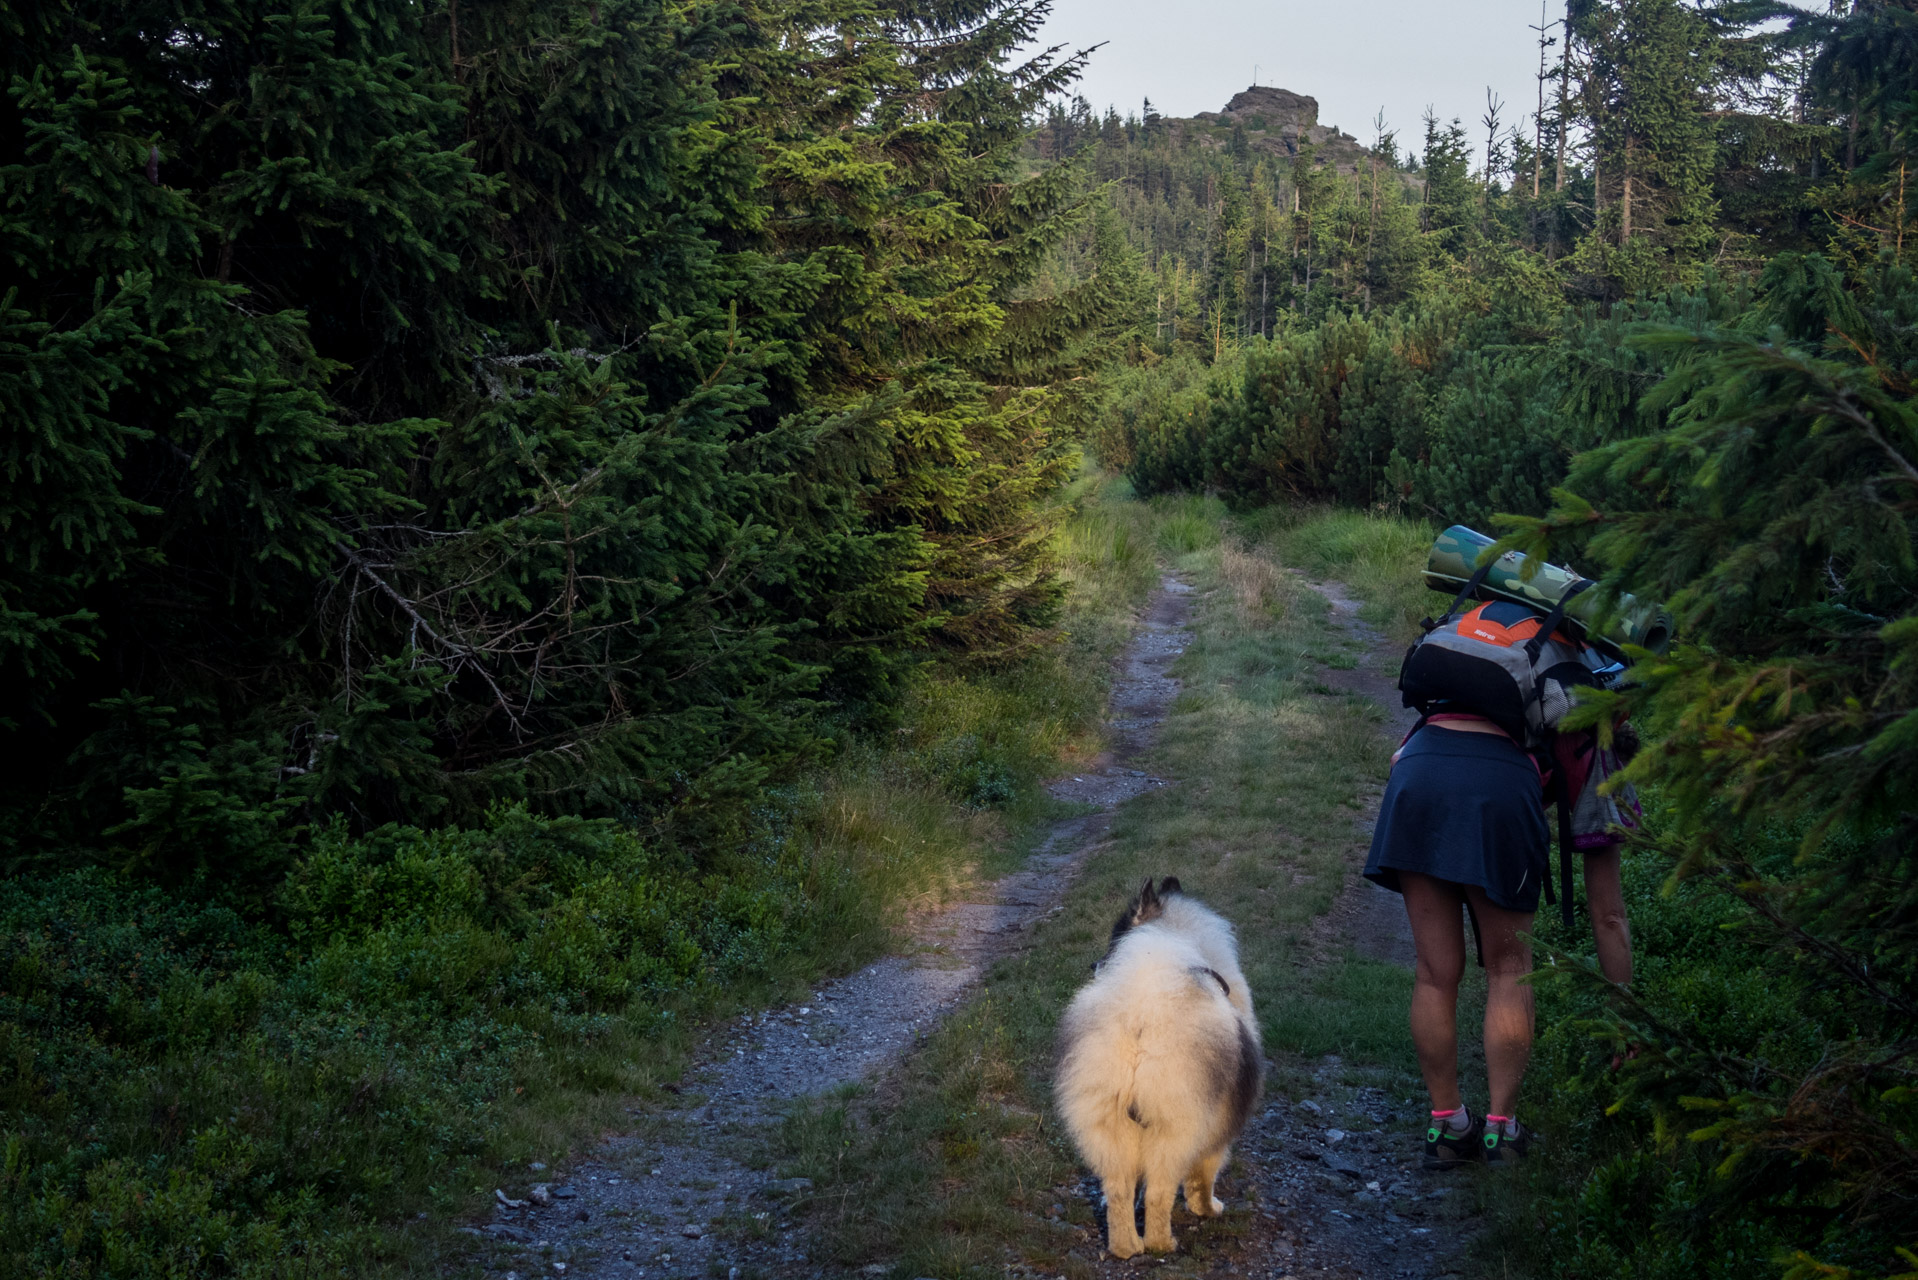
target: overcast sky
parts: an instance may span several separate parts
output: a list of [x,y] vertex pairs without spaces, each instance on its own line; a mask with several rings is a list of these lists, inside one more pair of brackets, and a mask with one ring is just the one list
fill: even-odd
[[[1536,0],[1188,0],[1057,0],[1043,39],[1077,48],[1107,41],[1094,55],[1079,89],[1100,112],[1110,103],[1123,115],[1136,111],[1147,95],[1162,114],[1182,116],[1221,109],[1233,94],[1257,81],[1317,98],[1321,120],[1370,143],[1374,115],[1382,108],[1403,149],[1422,150],[1422,114],[1429,103],[1444,121],[1460,116],[1482,150],[1486,86],[1507,102],[1501,119],[1528,129],[1536,102],[1537,36],[1530,28],[1541,21]],[[1548,20],[1561,15],[1564,0],[1549,0]]]

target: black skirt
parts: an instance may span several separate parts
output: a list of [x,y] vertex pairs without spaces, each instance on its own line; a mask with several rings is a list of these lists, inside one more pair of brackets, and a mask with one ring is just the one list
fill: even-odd
[[1399,872],[1414,872],[1457,884],[1479,886],[1493,904],[1512,911],[1535,913],[1549,863],[1550,832],[1544,809],[1540,775],[1530,756],[1504,735],[1452,730],[1430,724],[1413,734],[1393,768],[1378,818],[1364,875],[1384,887],[1400,892]]

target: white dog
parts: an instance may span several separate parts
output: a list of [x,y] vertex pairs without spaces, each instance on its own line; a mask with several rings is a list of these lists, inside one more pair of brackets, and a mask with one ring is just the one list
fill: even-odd
[[[1178,880],[1168,877],[1155,889],[1150,879],[1114,926],[1110,950],[1065,1013],[1055,1096],[1062,1117],[1082,1157],[1102,1181],[1106,1204],[1108,1250],[1122,1260],[1145,1250],[1168,1253],[1177,1247],[1170,1220],[1175,1189],[1184,1182],[1187,1207],[1198,1216],[1222,1215],[1225,1206],[1212,1194],[1216,1177],[1261,1093],[1263,1057],[1247,985],[1240,970],[1232,925],[1180,891]],[[1134,1221],[1135,1188],[1144,1179],[1144,1242]]]

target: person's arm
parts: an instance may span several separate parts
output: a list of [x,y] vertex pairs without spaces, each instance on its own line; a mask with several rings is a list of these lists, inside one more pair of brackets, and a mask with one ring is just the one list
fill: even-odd
[[1621,845],[1613,844],[1607,847],[1586,851],[1583,856],[1585,892],[1592,923],[1600,969],[1607,979],[1619,985],[1628,985],[1634,976],[1629,925],[1622,893],[1621,866]]

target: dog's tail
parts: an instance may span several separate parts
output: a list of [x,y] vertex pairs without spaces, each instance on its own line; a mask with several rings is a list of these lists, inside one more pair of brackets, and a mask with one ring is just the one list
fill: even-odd
[[1229,1083],[1223,1079],[1224,1072],[1215,1069],[1215,1080],[1228,1100],[1231,1133],[1234,1137],[1243,1130],[1262,1094],[1263,1074],[1263,1056],[1256,1037],[1245,1019],[1235,1018],[1237,1036],[1231,1064]]
[[1224,975],[1205,965],[1192,966],[1187,972],[1198,997],[1219,1006],[1220,1021],[1234,1028],[1230,1041],[1214,1040],[1203,1053],[1206,1093],[1227,1111],[1232,1136],[1242,1131],[1261,1095],[1263,1079],[1263,1054],[1248,1019],[1240,1017],[1232,1002],[1232,988]]

